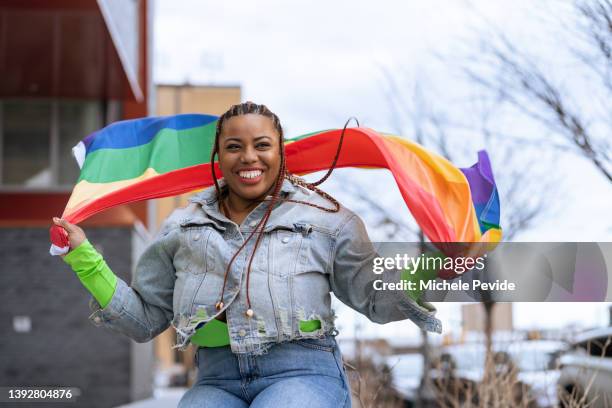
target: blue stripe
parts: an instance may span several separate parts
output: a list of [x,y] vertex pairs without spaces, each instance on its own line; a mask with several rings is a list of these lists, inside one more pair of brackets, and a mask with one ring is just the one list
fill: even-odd
[[491,225],[500,226],[500,206],[499,197],[496,189],[494,188],[488,203],[474,203],[474,205],[476,212],[480,228],[482,233],[489,229]]
[[143,118],[116,122],[87,136],[83,141],[86,148],[87,154],[100,149],[120,149],[140,146],[149,143],[162,129],[184,130],[211,124],[217,120],[218,116],[199,114],[181,114],[172,116]]

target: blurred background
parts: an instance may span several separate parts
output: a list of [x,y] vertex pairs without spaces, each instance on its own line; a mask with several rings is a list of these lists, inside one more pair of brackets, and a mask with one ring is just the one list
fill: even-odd
[[[472,165],[480,148],[489,151],[501,199],[505,240],[555,242],[606,241],[612,240],[612,3],[608,0],[477,1],[447,0],[408,2],[379,1],[235,2],[148,0],[0,0],[0,386],[66,385],[80,388],[79,407],[173,406],[194,379],[193,349],[183,353],[171,349],[176,337],[171,328],[150,343],[141,344],[92,326],[87,320],[89,295],[59,258],[48,256],[50,218],[61,214],[79,173],[69,150],[88,134],[116,120],[194,112],[220,114],[233,104],[248,100],[265,104],[280,116],[287,137],[342,126],[348,117],[356,115],[362,126],[407,137],[442,155],[460,168]],[[353,406],[487,406],[493,401],[504,401],[501,406],[582,406],[597,396],[593,406],[606,406],[612,387],[612,353],[607,346],[612,332],[612,310],[607,303],[436,303],[445,333],[427,336],[408,321],[378,326],[335,301],[340,344],[354,390]],[[363,218],[373,241],[419,241],[422,237],[387,170],[338,169],[322,187]],[[176,207],[186,204],[187,195],[116,207],[81,224],[116,274],[129,282],[132,266],[163,220]]]

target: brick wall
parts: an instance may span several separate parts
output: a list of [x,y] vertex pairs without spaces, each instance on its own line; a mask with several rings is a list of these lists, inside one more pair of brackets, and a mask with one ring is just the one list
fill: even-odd
[[[89,295],[68,266],[58,257],[51,257],[48,253],[49,245],[48,230],[43,228],[0,228],[0,386],[32,386],[55,385],[79,387],[83,393],[76,403],[64,404],[68,407],[111,407],[130,401],[130,365],[131,341],[126,337],[92,325],[88,319],[90,313],[88,306]],[[132,232],[127,228],[90,228],[86,232],[91,242],[103,251],[104,256],[112,270],[129,283],[129,276],[131,268]],[[27,317],[31,322],[31,330],[27,332],[17,332],[14,327],[15,316],[25,316],[21,323],[27,327]],[[64,405],[55,403],[53,407],[60,407]],[[25,404],[14,404],[24,408]]]

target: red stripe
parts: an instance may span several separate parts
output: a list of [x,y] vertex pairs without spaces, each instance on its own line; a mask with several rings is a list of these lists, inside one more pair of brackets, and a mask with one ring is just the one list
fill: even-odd
[[[361,166],[385,168],[391,170],[406,203],[427,237],[435,242],[447,242],[455,240],[455,233],[445,219],[444,212],[436,197],[426,191],[406,173],[404,167],[389,150],[390,146],[374,131],[364,128],[352,128],[346,130],[343,146],[336,167],[357,167]],[[76,224],[94,214],[115,206],[131,202],[176,195],[213,185],[209,163],[169,172],[113,192],[78,209],[65,217],[71,222]],[[287,168],[291,173],[303,174],[328,169],[336,152],[341,130],[331,130],[286,145]],[[221,171],[217,168],[217,175],[222,176]]]

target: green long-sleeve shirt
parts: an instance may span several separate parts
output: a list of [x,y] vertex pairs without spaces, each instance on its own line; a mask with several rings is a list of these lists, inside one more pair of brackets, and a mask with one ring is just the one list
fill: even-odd
[[[94,297],[103,309],[110,303],[117,284],[117,278],[102,257],[95,249],[87,239],[76,248],[72,250],[63,258],[66,263],[70,265],[84,286]],[[229,336],[227,324],[218,320],[214,319],[199,329],[198,329],[191,339],[191,343],[204,347],[216,347],[229,345]]]
[[[69,252],[63,259],[74,271],[83,285],[94,297],[103,309],[109,304],[114,294],[117,283],[117,278],[99,253],[95,249],[89,241],[85,241]],[[191,343],[204,347],[218,347],[230,344],[228,329],[225,322],[213,319],[195,332],[191,339]],[[429,270],[420,270],[412,274],[407,270],[402,273],[402,281],[434,279],[437,271]],[[305,332],[314,331],[320,328],[320,322],[316,320],[300,321],[300,330]],[[420,303],[421,290],[410,291],[405,291],[407,296]],[[441,254],[435,254],[432,256],[441,256]]]

